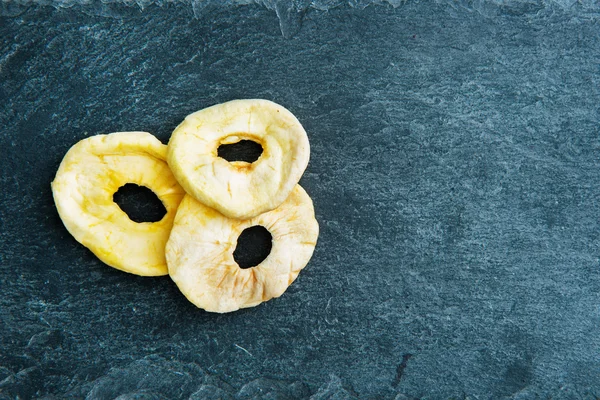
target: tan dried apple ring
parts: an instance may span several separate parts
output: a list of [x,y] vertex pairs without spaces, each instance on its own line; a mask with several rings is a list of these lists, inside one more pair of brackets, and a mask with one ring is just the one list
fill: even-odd
[[[185,196],[177,212],[171,234],[166,247],[166,257],[170,275],[181,291],[194,305],[207,311],[223,313],[257,305],[272,298],[281,296],[309,261],[314,251],[319,231],[311,199],[300,186],[296,185],[288,198],[277,208],[248,220],[240,220],[229,218],[195,200],[189,195]],[[233,254],[237,244],[237,240],[243,230],[256,225],[261,225],[272,234],[272,246],[270,254],[257,266],[245,269],[240,268],[234,259]]]
[[[168,162],[174,175],[187,192],[197,200],[231,218],[248,219],[277,207],[287,198],[305,170],[309,161],[310,151],[307,134],[295,116],[283,107],[267,100],[235,100],[207,108],[190,115],[174,130],[169,143]],[[250,140],[262,145],[263,152],[254,163],[239,161],[230,162],[218,156],[219,145],[238,143],[243,140]]]
[[[66,154],[51,185],[57,210],[65,226],[76,240],[88,248],[104,263],[123,271],[144,276],[159,276],[168,274],[164,251],[177,208],[185,193],[172,174],[166,162],[167,147],[151,134],[144,132],[121,132],[85,138],[73,146]],[[127,182],[150,188],[162,202],[167,214],[158,222],[133,222],[113,200],[113,194]]]

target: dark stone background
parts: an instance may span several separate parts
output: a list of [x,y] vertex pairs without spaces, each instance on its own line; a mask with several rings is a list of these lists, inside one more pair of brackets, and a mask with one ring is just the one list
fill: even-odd
[[[96,3],[68,8],[2,3],[0,22],[0,165],[2,188],[0,195],[0,398],[166,399],[171,398],[345,398],[594,399],[600,398],[600,4],[564,3],[534,1],[410,2],[400,6],[338,7],[294,13],[281,34],[276,12],[257,5],[208,7],[195,19],[189,4],[135,6]],[[67,148],[88,135],[125,130],[147,130],[166,142],[172,129],[189,113],[224,100],[264,97],[286,106],[303,122],[312,144],[311,162],[301,182],[313,198],[322,232],[313,259],[284,296],[260,306],[226,315],[209,314],[188,303],[169,278],[138,278],[106,267],[66,232],[54,208],[49,185]]]

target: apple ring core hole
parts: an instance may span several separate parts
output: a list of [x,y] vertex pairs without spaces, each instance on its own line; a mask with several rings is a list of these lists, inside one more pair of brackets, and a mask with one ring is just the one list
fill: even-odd
[[222,144],[218,147],[217,152],[218,157],[222,158],[230,162],[240,161],[252,163],[259,159],[263,152],[262,145],[254,141],[245,139],[236,143],[228,144]]
[[256,225],[251,227],[244,229],[238,238],[236,248],[233,253],[234,261],[238,264],[240,268],[245,269],[253,267],[258,265],[267,258],[271,251],[272,247],[272,235],[267,229],[260,225]]
[[166,215],[167,211],[163,203],[153,191],[147,187],[131,183],[127,183],[119,188],[113,195],[113,200],[129,218],[131,220],[136,223],[149,222],[151,223],[160,221]]

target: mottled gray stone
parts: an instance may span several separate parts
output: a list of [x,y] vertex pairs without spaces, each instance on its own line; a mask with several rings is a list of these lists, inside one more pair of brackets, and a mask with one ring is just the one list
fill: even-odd
[[[108,1],[62,8],[1,2],[0,33],[0,182],[0,398],[197,398],[203,393],[241,398],[247,393],[320,398],[592,399],[600,397],[600,32],[598,3],[591,1],[480,1],[392,3],[398,7],[355,1],[345,4],[267,2],[268,7],[139,2],[143,7]],[[106,267],[67,233],[55,210],[49,185],[67,148],[86,136],[122,130],[147,130],[165,141],[185,115],[207,106],[236,98],[267,98],[288,107],[306,127],[311,143],[311,161],[301,183],[312,197],[322,232],[313,259],[283,297],[227,316],[205,313],[187,302],[168,278],[138,278]]]

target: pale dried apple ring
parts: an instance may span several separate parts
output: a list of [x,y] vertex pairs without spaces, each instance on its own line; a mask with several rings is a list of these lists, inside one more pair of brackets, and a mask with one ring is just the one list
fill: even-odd
[[[168,274],[164,251],[177,208],[185,193],[172,174],[166,162],[167,147],[151,134],[144,132],[120,132],[106,135],[99,135],[87,138],[74,145],[66,154],[51,185],[57,210],[66,228],[76,240],[88,248],[103,262],[122,271],[144,276],[159,276]],[[150,188],[162,202],[167,214],[158,222],[133,222],[113,200],[113,194],[127,182]]]
[[[296,185],[288,198],[278,208],[248,220],[240,220],[229,218],[195,200],[189,195],[185,196],[179,207],[170,237],[166,247],[166,256],[170,275],[181,291],[194,305],[207,311],[223,313],[257,305],[272,298],[281,296],[309,261],[314,251],[319,231],[311,199],[300,186]],[[272,234],[272,246],[270,254],[257,266],[245,269],[240,268],[232,256],[239,236],[244,229],[257,225],[265,227]]]
[[[173,173],[185,190],[197,200],[231,218],[247,219],[278,207],[288,196],[301,177],[309,162],[310,152],[307,134],[295,116],[283,107],[267,100],[236,100],[210,107],[189,115],[174,131],[169,142],[168,161]],[[239,161],[230,162],[217,156],[219,145],[236,143],[242,140],[251,140],[261,145],[264,151],[254,163]]]

